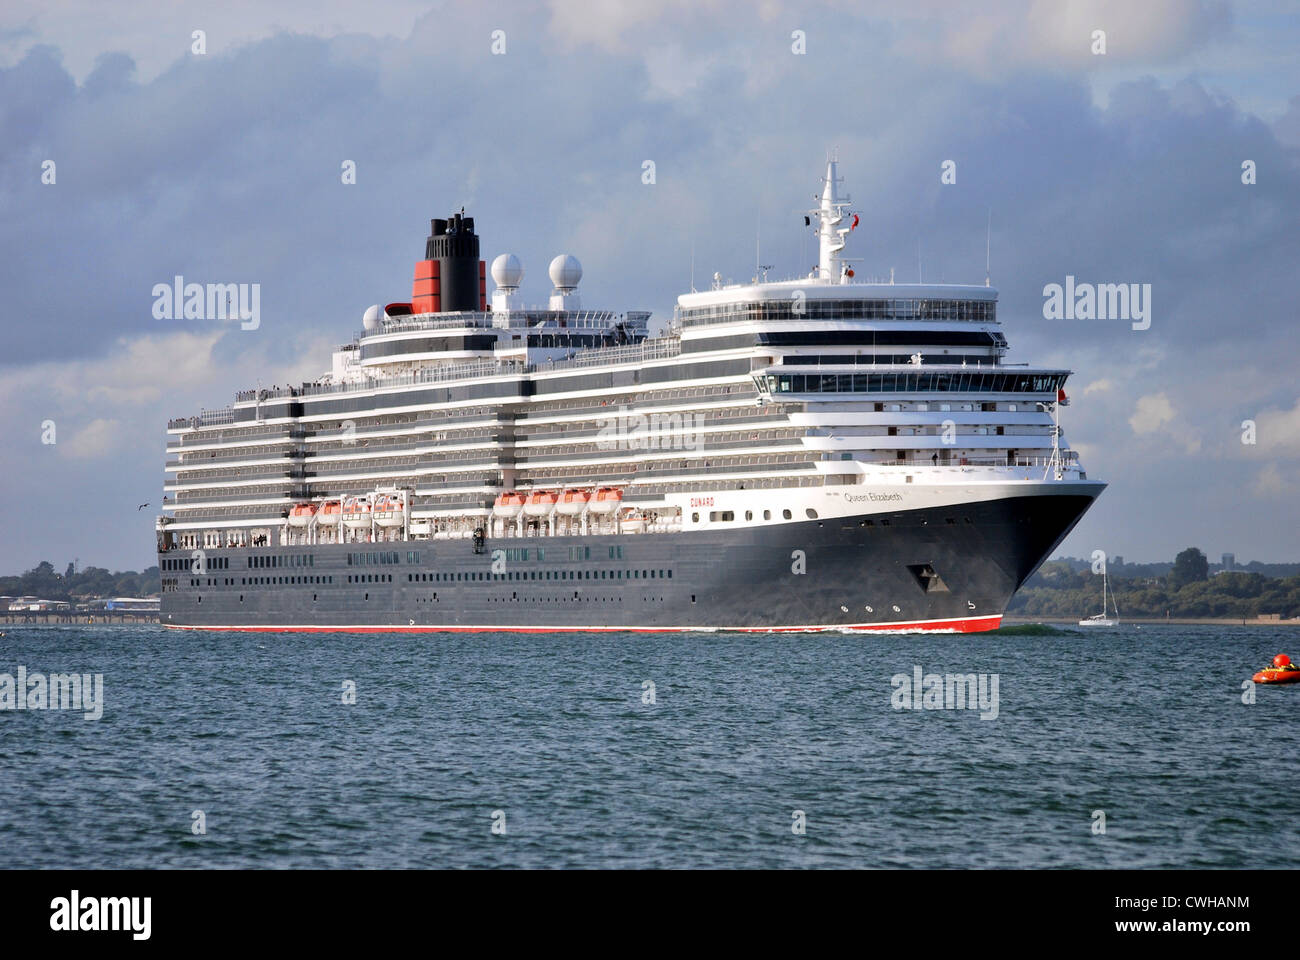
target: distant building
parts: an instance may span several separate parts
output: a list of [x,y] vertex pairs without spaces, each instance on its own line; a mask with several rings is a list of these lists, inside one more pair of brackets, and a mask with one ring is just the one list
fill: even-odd
[[104,609],[119,611],[154,612],[160,612],[160,598],[138,598],[120,597],[106,600]]
[[65,601],[59,601],[47,600],[34,597],[22,597],[9,602],[7,609],[9,613],[42,612],[67,612],[71,610],[71,604]]
[[1222,568],[1226,573],[1236,569],[1235,558],[1235,554],[1231,553],[1223,553],[1221,559],[1221,564]]

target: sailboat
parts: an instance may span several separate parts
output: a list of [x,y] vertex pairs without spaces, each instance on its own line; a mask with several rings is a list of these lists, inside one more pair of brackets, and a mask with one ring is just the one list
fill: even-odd
[[1079,625],[1087,627],[1095,626],[1102,627],[1113,627],[1119,624],[1119,615],[1113,592],[1110,593],[1110,606],[1114,609],[1115,615],[1112,619],[1108,614],[1107,598],[1108,586],[1107,573],[1103,566],[1103,597],[1102,612],[1078,621]]

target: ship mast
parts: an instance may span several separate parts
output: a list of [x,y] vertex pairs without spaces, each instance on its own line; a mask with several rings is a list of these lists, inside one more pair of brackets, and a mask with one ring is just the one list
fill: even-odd
[[835,283],[847,283],[849,278],[847,271],[847,259],[840,256],[846,242],[845,237],[853,230],[852,226],[841,226],[847,215],[851,197],[839,195],[838,186],[844,179],[838,176],[837,160],[831,158],[827,164],[825,183],[819,207],[810,213],[817,218],[819,226],[819,253],[818,278]]

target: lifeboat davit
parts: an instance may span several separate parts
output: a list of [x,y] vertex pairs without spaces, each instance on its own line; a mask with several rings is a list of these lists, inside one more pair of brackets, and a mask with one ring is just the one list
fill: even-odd
[[377,498],[374,504],[373,511],[374,520],[377,525],[385,527],[401,526],[404,518],[404,498],[400,495],[382,495]]
[[513,491],[501,493],[496,499],[493,510],[495,516],[507,518],[516,518],[523,508],[525,501],[524,495]]
[[339,500],[331,500],[323,502],[317,514],[317,522],[324,525],[335,525],[339,523],[342,510],[342,506]]
[[604,487],[599,489],[594,498],[590,501],[589,508],[593,514],[609,514],[615,512],[623,500],[623,493],[619,488]]
[[290,511],[287,519],[290,526],[299,527],[304,527],[309,526],[317,511],[316,505],[309,503],[301,503],[293,506]]
[[583,490],[567,490],[561,496],[555,508],[556,512],[561,515],[572,516],[581,514],[591,499],[591,491]]
[[1259,684],[1287,684],[1300,682],[1300,669],[1283,669],[1267,668],[1253,675],[1252,681]]
[[536,517],[546,517],[554,510],[559,499],[559,495],[552,491],[535,491],[528,496],[523,508],[526,515]]
[[353,529],[366,527],[370,526],[371,521],[372,507],[369,501],[364,498],[350,498],[344,502],[342,510],[342,517],[344,525]]

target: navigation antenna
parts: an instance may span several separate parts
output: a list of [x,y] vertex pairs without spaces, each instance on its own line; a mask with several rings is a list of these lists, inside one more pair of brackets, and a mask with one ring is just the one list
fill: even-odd
[[990,263],[991,241],[991,206],[988,210],[988,218],[986,228],[986,287],[990,287]]

